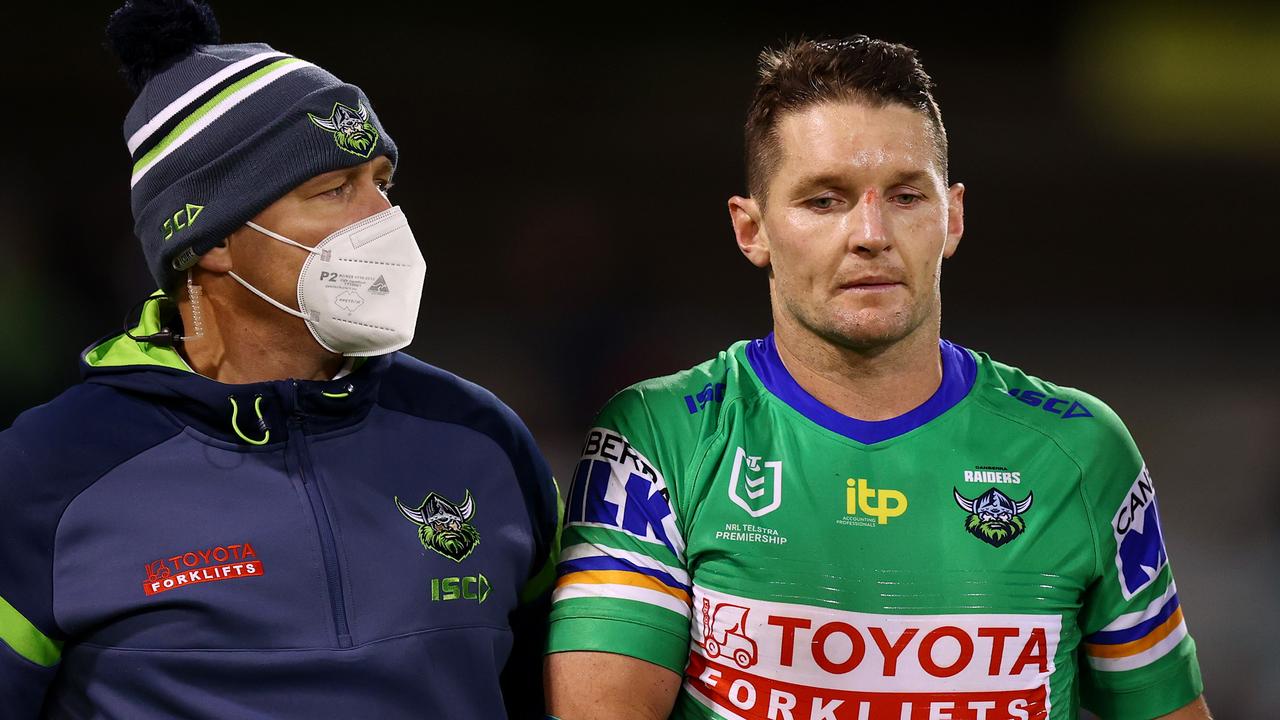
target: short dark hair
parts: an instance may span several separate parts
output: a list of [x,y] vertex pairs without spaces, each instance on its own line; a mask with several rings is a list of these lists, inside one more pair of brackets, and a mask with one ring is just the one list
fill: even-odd
[[934,83],[922,66],[913,48],[860,35],[841,39],[792,41],[779,49],[766,49],[759,55],[759,75],[745,124],[747,184],[751,195],[761,201],[765,199],[769,179],[779,164],[777,126],[783,115],[828,102],[862,102],[878,108],[893,102],[923,113],[932,126],[937,160],[945,181],[947,170],[947,140],[939,109],[932,95]]

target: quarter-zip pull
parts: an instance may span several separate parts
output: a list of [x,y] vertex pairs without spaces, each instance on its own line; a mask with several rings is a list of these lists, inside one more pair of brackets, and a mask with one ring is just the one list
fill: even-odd
[[295,404],[293,413],[289,417],[288,447],[298,474],[299,481],[305,490],[317,532],[336,635],[339,647],[351,647],[353,643],[350,632],[342,574],[334,529],[313,467],[309,442],[303,429],[303,416]]
[[291,380],[281,383],[281,391],[280,393],[286,415],[290,418],[290,424],[292,427],[294,418],[300,421],[305,414],[302,410],[300,401],[299,386],[297,380]]

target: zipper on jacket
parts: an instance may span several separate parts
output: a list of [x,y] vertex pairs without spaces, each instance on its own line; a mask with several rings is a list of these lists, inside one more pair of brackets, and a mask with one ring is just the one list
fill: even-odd
[[303,415],[296,408],[296,384],[291,385],[291,412],[288,422],[289,431],[287,444],[297,466],[301,484],[305,488],[319,537],[329,596],[339,647],[352,647],[346,607],[346,602],[333,527],[315,476],[309,445],[303,430]]

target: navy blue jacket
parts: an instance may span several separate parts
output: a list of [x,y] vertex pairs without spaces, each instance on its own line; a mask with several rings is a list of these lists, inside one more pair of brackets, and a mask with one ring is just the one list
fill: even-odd
[[0,717],[26,718],[272,718],[464,718],[541,717],[540,662],[557,521],[556,490],[547,466],[522,422],[490,392],[400,353],[369,359],[347,377],[327,382],[279,381],[245,385],[224,385],[187,370],[176,352],[118,337],[85,351],[85,381],[19,418],[0,443]]

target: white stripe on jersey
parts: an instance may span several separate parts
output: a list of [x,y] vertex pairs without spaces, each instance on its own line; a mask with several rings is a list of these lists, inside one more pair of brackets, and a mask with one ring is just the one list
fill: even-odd
[[1115,672],[1131,670],[1147,666],[1171,652],[1188,633],[1186,628],[1185,620],[1171,631],[1169,635],[1145,651],[1131,656],[1120,658],[1097,658],[1086,654],[1091,667],[1098,671]]
[[688,618],[690,614],[690,607],[675,597],[658,591],[626,585],[597,583],[572,583],[557,588],[553,594],[553,604],[565,600],[576,598],[592,598],[627,599],[661,607]]
[[1164,594],[1150,602],[1147,607],[1143,610],[1122,614],[1098,632],[1106,632],[1129,629],[1138,625],[1158,615],[1165,605],[1176,594],[1176,586],[1171,582]]
[[[655,545],[670,550],[672,549],[658,539],[637,535],[622,529],[618,526],[602,523],[574,520],[565,527],[586,527],[599,528],[610,531],[628,539]],[[682,538],[677,543],[677,536],[671,536],[671,541],[676,551],[677,559],[684,561],[683,553],[684,547]]]
[[[684,691],[712,712],[715,717],[727,718],[729,720],[745,720],[747,719],[715,703],[703,694],[686,679],[683,684]],[[787,716],[791,716],[791,712],[787,711]]]
[[[580,543],[568,547],[560,554],[560,562],[593,557],[604,557],[625,560],[635,565],[669,574],[678,582],[686,586],[690,586],[690,580],[686,570],[666,565],[655,559],[644,554],[626,551],[610,547],[594,545],[589,543]],[[627,536],[633,538],[636,536]]]

